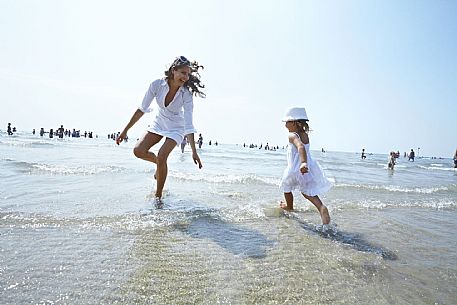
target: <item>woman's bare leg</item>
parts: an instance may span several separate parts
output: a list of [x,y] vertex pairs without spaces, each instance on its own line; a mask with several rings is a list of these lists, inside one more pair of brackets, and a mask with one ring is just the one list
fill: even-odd
[[146,132],[142,138],[137,142],[133,151],[135,156],[142,159],[150,162],[157,163],[157,159],[156,155],[152,152],[149,151],[150,148],[156,144],[161,140],[163,136],[149,132]]
[[318,196],[309,196],[302,193],[303,196],[316,206],[320,214],[323,224],[329,224],[330,222],[330,216],[327,208],[322,202]]
[[166,138],[165,142],[160,149],[155,160],[156,160],[157,168],[156,174],[157,184],[156,192],[155,196],[161,198],[164,185],[166,180],[168,169],[167,165],[167,161],[168,157],[171,152],[176,146],[176,142],[172,139]]

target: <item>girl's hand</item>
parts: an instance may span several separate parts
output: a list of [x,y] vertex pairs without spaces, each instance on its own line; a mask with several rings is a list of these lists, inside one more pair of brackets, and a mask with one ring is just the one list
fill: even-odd
[[306,162],[302,162],[304,163],[301,163],[300,168],[300,172],[303,174],[308,173],[309,169],[308,170],[308,166]]
[[123,131],[119,136],[119,137],[116,138],[116,144],[118,145],[127,137],[127,133]]
[[202,164],[200,159],[197,153],[195,152],[193,152],[192,156],[194,163],[198,165],[199,169],[203,168],[202,167]]

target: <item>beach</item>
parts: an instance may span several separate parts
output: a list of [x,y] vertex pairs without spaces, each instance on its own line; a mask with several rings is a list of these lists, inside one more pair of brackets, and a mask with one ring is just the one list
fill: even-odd
[[49,139],[23,132],[11,137],[1,132],[0,141],[0,304],[456,304],[457,294],[457,173],[451,158],[435,159],[419,156],[413,163],[400,156],[393,171],[387,169],[387,154],[370,154],[362,161],[358,152],[320,152],[320,147],[311,147],[313,155],[335,186],[322,198],[338,231],[325,235],[314,228],[321,223],[317,210],[299,194],[295,194],[295,212],[283,214],[276,203],[284,197],[278,187],[286,162],[285,150],[267,151],[230,144],[204,145],[198,151],[204,167],[200,170],[193,164],[189,146],[183,154],[177,146],[170,156],[163,209],[156,209],[152,204],[154,192],[154,165],[135,158],[132,152],[134,141],[116,146],[113,140],[102,138],[79,138]]

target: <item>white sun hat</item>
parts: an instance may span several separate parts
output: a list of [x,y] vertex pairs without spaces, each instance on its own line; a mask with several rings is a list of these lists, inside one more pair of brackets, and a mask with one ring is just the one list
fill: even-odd
[[304,120],[308,120],[307,114],[305,108],[297,107],[288,108],[282,120],[284,122],[291,121]]

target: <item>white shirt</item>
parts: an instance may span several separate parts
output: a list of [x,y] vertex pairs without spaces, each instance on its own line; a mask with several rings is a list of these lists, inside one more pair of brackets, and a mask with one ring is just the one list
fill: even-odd
[[[165,98],[170,89],[166,80],[164,79],[157,79],[151,83],[147,91],[139,108],[143,113],[151,112],[155,108],[153,122],[148,130],[154,133],[171,138],[178,143],[182,142],[184,135],[197,132],[193,125],[193,97],[190,91],[185,87],[179,88],[173,99],[168,106],[165,106]],[[154,97],[156,101],[156,107],[151,107],[151,104]]]

